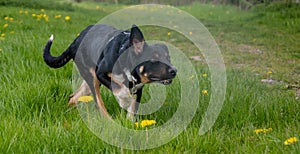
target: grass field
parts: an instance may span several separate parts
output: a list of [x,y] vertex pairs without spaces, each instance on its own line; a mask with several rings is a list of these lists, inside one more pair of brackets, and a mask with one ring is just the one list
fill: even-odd
[[[179,8],[190,13],[201,21],[211,32],[221,49],[227,69],[227,88],[225,101],[221,112],[213,128],[203,136],[198,135],[199,128],[205,111],[209,101],[210,88],[210,73],[205,62],[194,61],[194,66],[199,78],[200,92],[207,89],[208,95],[200,93],[199,108],[195,116],[184,132],[170,142],[158,148],[140,151],[134,151],[118,148],[104,142],[92,133],[82,120],[76,108],[67,108],[68,97],[72,92],[72,62],[59,69],[50,69],[44,62],[42,56],[42,50],[50,34],[55,34],[55,39],[52,49],[52,54],[59,55],[85,27],[96,22],[113,11],[126,7],[121,5],[117,6],[106,4],[83,3],[61,7],[43,8],[43,6],[28,7],[14,6],[0,6],[0,66],[1,70],[0,77],[1,84],[0,97],[0,153],[133,153],[296,153],[300,151],[300,145],[298,141],[285,146],[284,141],[294,136],[299,140],[300,129],[300,98],[296,95],[297,87],[299,91],[300,67],[300,10],[295,7],[279,9],[278,5],[247,11],[242,11],[230,6],[221,6],[206,4],[196,4],[192,6],[183,6]],[[161,125],[169,119],[176,110],[179,83],[175,82],[168,89],[167,101],[158,112],[142,117],[156,120],[157,124],[148,129]],[[194,49],[187,40],[178,34],[168,36],[169,29],[161,29],[159,34],[150,27],[142,27],[146,38],[156,38],[173,43],[186,52],[186,56],[195,56]],[[110,93],[106,91],[104,98],[108,110],[119,123],[127,123],[124,111],[120,109]],[[279,82],[276,84],[262,83],[261,79],[272,79]],[[149,96],[146,92],[144,100]],[[71,18],[66,20],[67,15]],[[207,77],[202,76],[207,73]]]

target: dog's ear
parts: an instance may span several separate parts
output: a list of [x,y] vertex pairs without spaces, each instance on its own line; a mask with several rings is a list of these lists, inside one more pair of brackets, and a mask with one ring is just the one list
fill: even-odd
[[141,53],[143,51],[144,45],[145,42],[144,37],[140,29],[135,25],[133,25],[131,29],[130,39],[130,43],[133,45],[134,51],[137,54]]

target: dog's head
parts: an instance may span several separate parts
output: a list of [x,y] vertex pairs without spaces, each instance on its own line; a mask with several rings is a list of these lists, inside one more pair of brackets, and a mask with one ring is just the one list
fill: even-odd
[[130,40],[131,46],[136,58],[139,63],[135,68],[134,71],[139,77],[141,82],[144,83],[158,82],[166,85],[171,83],[173,78],[175,77],[177,72],[176,68],[172,65],[171,65],[169,52],[167,46],[164,44],[159,43],[159,44],[148,45],[145,41],[143,34],[137,26],[133,25],[132,29],[131,27]]

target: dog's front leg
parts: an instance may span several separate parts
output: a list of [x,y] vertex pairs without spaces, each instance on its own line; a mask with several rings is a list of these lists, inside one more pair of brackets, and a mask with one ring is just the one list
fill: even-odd
[[135,117],[138,111],[140,101],[141,101],[142,92],[142,88],[138,90],[137,89],[136,96],[136,101],[132,102],[128,109],[127,118],[133,120],[134,120]]
[[[123,83],[125,80],[123,74],[116,75],[112,74],[107,75],[111,77],[111,81],[112,91],[118,102],[120,106],[121,107],[126,110],[128,111],[127,118],[133,121],[134,119],[134,114],[138,104],[137,104],[128,87]],[[139,99],[140,101],[140,97],[139,95]]]
[[111,77],[104,73],[96,73],[97,75],[97,77],[101,84],[102,84],[109,89],[112,90],[111,81]]

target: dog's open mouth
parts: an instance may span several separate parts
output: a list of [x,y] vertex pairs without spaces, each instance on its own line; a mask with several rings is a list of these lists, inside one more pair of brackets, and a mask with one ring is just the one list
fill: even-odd
[[168,85],[172,83],[172,79],[168,79],[166,80],[161,80],[160,83],[166,85]]
[[172,83],[172,79],[167,79],[163,80],[156,78],[152,78],[150,79],[154,82],[156,82],[166,85],[168,85]]

